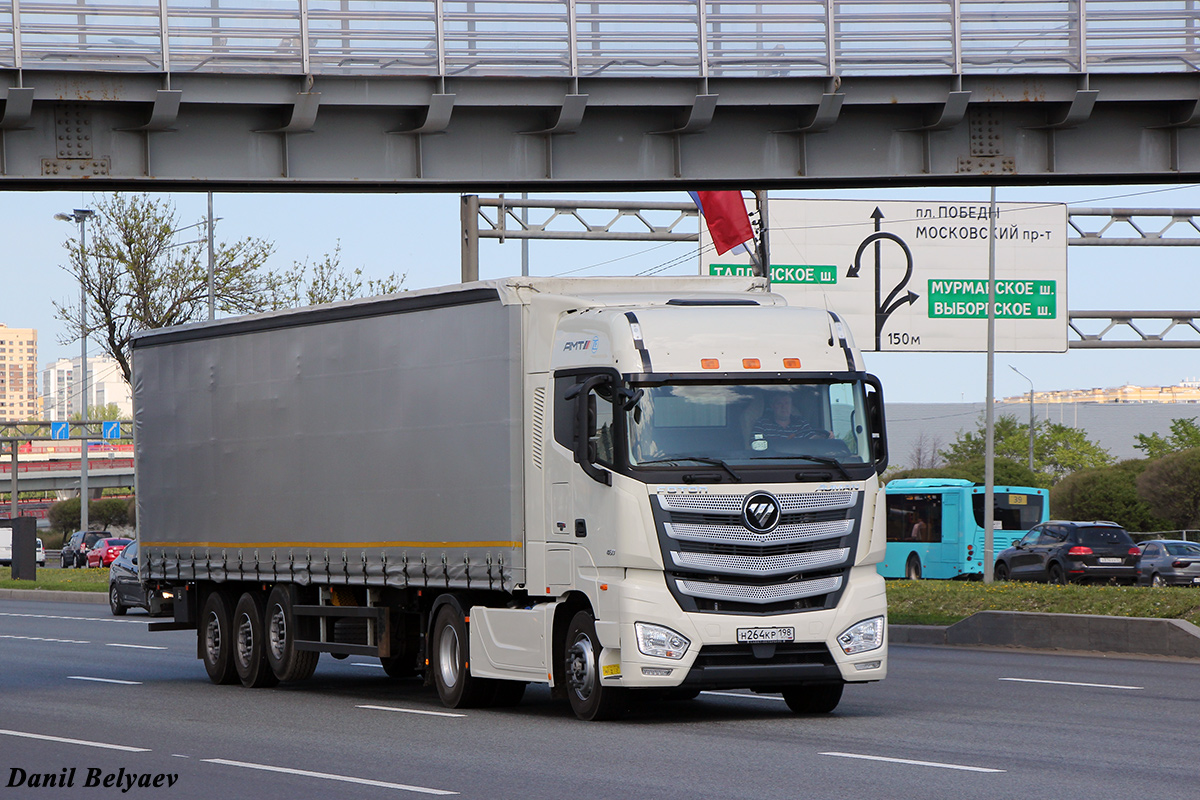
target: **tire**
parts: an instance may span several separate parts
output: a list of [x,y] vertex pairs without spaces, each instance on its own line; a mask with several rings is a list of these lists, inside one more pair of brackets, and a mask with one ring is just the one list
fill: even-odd
[[1151,579],[1150,585],[1154,587],[1158,587],[1160,588],[1166,586],[1167,584],[1160,574],[1154,573]]
[[996,581],[1008,581],[1010,578],[1009,566],[1004,562],[997,562],[994,567],[994,572],[993,576]]
[[578,611],[568,625],[564,648],[565,656],[564,671],[566,691],[572,710],[578,718],[588,721],[611,720],[622,716],[626,708],[626,693],[620,688],[603,685],[600,679],[599,657],[603,649],[597,636],[593,616],[589,611]]
[[1067,582],[1065,573],[1062,566],[1056,562],[1052,562],[1048,569],[1048,583],[1056,585],[1065,585]]
[[786,688],[782,693],[786,703],[793,712],[799,714],[827,714],[833,711],[839,703],[843,692],[843,683],[835,684],[820,684]]
[[67,569],[73,567],[73,560],[69,563],[66,555],[60,555],[61,565],[61,569]]
[[110,609],[113,616],[125,616],[127,609],[120,601],[120,597],[119,592],[115,584],[110,583],[109,595]]
[[233,683],[237,678],[231,653],[233,645],[232,626],[232,616],[227,597],[221,591],[213,591],[208,596],[204,604],[198,629],[199,647],[206,671],[213,683],[220,685]]
[[289,682],[306,680],[315,672],[320,652],[297,650],[295,644],[297,638],[302,638],[298,621],[293,611],[294,591],[290,585],[276,585],[268,597],[264,616],[265,634],[265,653],[268,665],[278,681]]
[[921,580],[922,576],[922,569],[920,559],[916,554],[911,554],[907,560],[905,574],[907,580]]
[[447,603],[437,612],[431,634],[430,667],[439,696],[443,704],[449,708],[475,708],[487,706],[493,699],[496,689],[494,682],[472,676],[469,671],[468,637],[464,620],[460,612],[451,604]]
[[278,681],[267,660],[266,653],[265,608],[260,595],[250,592],[242,593],[234,610],[231,628],[233,635],[231,657],[241,683],[248,688],[259,688],[275,685]]

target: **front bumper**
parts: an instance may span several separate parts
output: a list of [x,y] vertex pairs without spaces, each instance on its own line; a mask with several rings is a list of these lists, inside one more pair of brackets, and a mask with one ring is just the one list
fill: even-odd
[[[666,586],[662,572],[628,570],[621,587],[620,648],[606,647],[601,656],[605,683],[630,687],[745,688],[766,691],[808,683],[881,681],[887,670],[887,646],[886,627],[881,647],[847,657],[835,638],[854,624],[875,617],[886,617],[885,583],[872,565],[852,569],[845,591],[837,608],[762,616],[681,611]],[[683,658],[677,660],[643,655],[638,649],[634,623],[641,621],[667,626],[692,641]],[[747,644],[736,641],[738,628],[794,627],[795,641],[788,643]]]

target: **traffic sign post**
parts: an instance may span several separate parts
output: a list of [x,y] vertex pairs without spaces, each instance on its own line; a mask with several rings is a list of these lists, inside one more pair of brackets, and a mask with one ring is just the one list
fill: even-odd
[[[772,237],[772,288],[793,304],[829,308],[845,320],[862,350],[917,352],[983,352],[987,350],[988,268],[991,221],[988,204],[893,201],[845,201],[772,199],[768,222]],[[996,270],[995,299],[997,352],[1064,352],[1067,348],[1068,317],[1066,304],[1067,214],[1066,205],[1038,203],[998,203],[995,222]],[[701,273],[715,276],[752,274],[748,256],[716,256],[702,246]]]

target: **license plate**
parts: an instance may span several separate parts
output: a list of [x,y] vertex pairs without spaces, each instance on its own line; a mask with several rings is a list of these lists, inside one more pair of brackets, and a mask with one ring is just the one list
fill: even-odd
[[1100,564],[1119,564],[1123,563],[1123,559],[1119,558],[1106,557],[1102,557],[1098,559]]
[[741,643],[782,642],[794,642],[795,634],[793,627],[770,627],[766,628],[737,628],[737,641]]
[[1194,577],[1192,580],[1193,583],[1200,583],[1200,577]]

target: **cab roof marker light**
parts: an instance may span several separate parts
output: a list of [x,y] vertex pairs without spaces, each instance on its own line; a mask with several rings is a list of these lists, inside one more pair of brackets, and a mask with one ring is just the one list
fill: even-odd
[[759,359],[755,358],[744,358],[742,361],[742,365],[744,369],[761,369],[761,363]]
[[783,358],[783,365],[785,369],[801,369],[801,360],[798,358]]
[[719,360],[714,358],[705,358],[700,360],[702,369],[713,369],[711,370],[719,369]]

